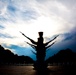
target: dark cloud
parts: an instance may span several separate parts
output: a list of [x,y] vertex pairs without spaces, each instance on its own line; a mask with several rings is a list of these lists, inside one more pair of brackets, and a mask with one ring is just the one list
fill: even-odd
[[65,38],[66,39],[62,40],[66,42],[67,40],[67,43],[65,43],[65,47],[69,47],[70,48],[74,51],[76,51],[76,29],[74,27],[73,30],[69,33],[66,35],[64,33]]
[[[76,51],[76,33],[74,32],[69,33],[63,34],[64,38],[62,41],[57,44],[57,48],[55,47],[57,49],[63,49],[69,48],[73,50],[74,51]],[[59,47],[60,48],[58,48],[58,47]]]
[[61,34],[58,36],[61,36],[63,39],[64,36],[64,39],[61,40],[63,41],[58,41],[51,47],[47,50],[47,54],[46,59],[55,54],[60,50],[67,49],[68,48],[75,52],[76,52],[76,28],[74,28],[68,33]]
[[76,37],[76,27],[75,27],[68,33],[63,34],[65,38],[64,41],[68,40],[72,40],[75,41]]
[[65,38],[63,41],[69,40],[73,40],[76,39],[76,33],[72,32],[73,33],[68,33],[64,34]]
[[16,7],[12,6],[13,5],[8,5],[7,9],[12,12],[15,12],[16,11]]

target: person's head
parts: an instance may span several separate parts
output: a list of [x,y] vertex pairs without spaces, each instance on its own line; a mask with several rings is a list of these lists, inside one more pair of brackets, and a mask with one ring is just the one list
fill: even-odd
[[38,32],[39,36],[42,37],[43,37],[43,32]]

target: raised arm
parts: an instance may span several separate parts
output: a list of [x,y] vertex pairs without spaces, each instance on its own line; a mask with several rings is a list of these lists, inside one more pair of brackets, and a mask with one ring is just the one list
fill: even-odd
[[28,44],[34,49],[36,50],[36,46],[27,42],[26,43]]
[[56,41],[54,42],[50,45],[45,48],[47,49],[53,45]]
[[28,39],[34,44],[37,45],[37,42],[36,42],[25,35],[24,33],[20,32],[20,33]]
[[44,45],[46,46],[51,42],[56,39],[59,35],[57,35],[57,36],[53,38],[53,39],[48,42],[47,41]]

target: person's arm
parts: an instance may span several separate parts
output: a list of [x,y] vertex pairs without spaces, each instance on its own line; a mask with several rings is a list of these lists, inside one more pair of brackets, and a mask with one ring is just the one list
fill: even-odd
[[56,39],[59,35],[57,35],[57,36],[48,42],[47,41],[44,45],[46,46],[51,42]]
[[37,42],[36,42],[25,35],[24,33],[20,32],[20,33],[32,42],[32,43],[37,45]]
[[36,50],[36,46],[27,42],[26,43],[28,44],[34,49]]
[[44,48],[46,48],[47,49],[53,45],[56,41],[54,42],[50,45]]

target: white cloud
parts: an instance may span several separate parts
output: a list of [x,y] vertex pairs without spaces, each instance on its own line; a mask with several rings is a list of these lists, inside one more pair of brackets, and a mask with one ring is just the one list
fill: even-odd
[[0,2],[0,15],[4,15],[6,11],[7,3],[4,2],[4,4],[1,0]]
[[[54,35],[59,34],[67,33],[68,32],[75,27],[75,24],[71,24],[73,20],[71,20],[71,17],[76,19],[75,14],[73,14],[73,13],[75,13],[70,10],[74,10],[76,9],[71,9],[66,6],[68,5],[66,5],[62,2],[61,2],[58,0],[49,0],[45,1],[45,0],[42,2],[41,3],[36,0],[13,0],[9,2],[6,1],[5,6],[4,3],[0,1],[0,4],[3,4],[1,5],[0,6],[1,11],[0,12],[1,12],[0,16],[4,17],[6,20],[7,21],[2,20],[4,21],[0,20],[0,24],[4,26],[5,28],[0,30],[1,33],[6,34],[7,34],[13,37],[14,38],[5,38],[7,39],[0,38],[0,40],[2,43],[11,44],[21,45],[21,46],[23,45],[24,47],[24,43],[25,39],[27,41],[29,41],[18,32],[21,31],[31,38],[35,40],[36,41],[37,41],[38,33],[39,31],[43,31],[44,33],[44,37],[48,37],[48,38]],[[16,7],[16,10],[14,14],[12,10],[9,14],[10,9],[9,12],[7,8],[9,5],[14,6],[15,9]],[[14,16],[11,14],[12,12],[14,15]],[[27,17],[29,18],[27,21]],[[72,14],[74,15],[72,17]],[[9,3],[11,2],[11,4]],[[28,12],[28,16],[27,14]]]

